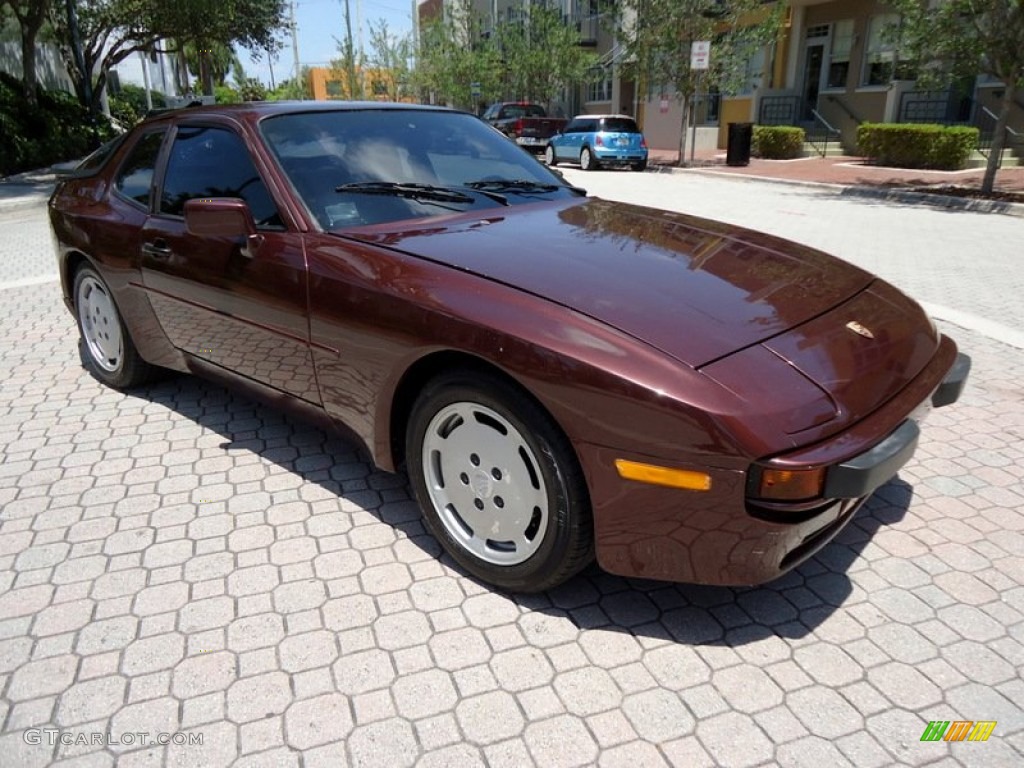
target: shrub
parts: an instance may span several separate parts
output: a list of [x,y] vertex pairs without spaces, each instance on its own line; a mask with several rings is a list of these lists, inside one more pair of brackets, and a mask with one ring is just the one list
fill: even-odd
[[752,152],[756,156],[768,159],[790,159],[802,156],[805,137],[804,129],[793,126],[764,126],[758,125],[753,128]]
[[945,126],[930,124],[887,124],[865,123],[858,127],[857,139],[860,153],[877,164],[895,167],[955,170],[962,168],[977,145],[979,132],[977,128],[964,126]]
[[[145,116],[148,111],[145,88],[131,84],[123,84],[117,93],[109,96],[108,100],[111,116],[126,128],[131,127]],[[166,107],[166,98],[162,92],[151,90],[150,95],[154,110]]]
[[110,137],[113,133],[107,121],[99,118],[100,122],[94,130],[87,110],[79,104],[75,97],[63,91],[38,90],[38,106],[30,108],[26,102],[20,80],[0,72],[0,175],[5,175],[82,157],[90,152],[98,143]]

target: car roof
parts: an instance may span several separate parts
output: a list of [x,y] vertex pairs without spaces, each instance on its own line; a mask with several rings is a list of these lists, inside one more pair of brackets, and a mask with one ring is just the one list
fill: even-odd
[[573,119],[592,119],[615,118],[621,118],[634,120],[633,116],[621,114],[581,114],[574,117]]
[[265,117],[275,115],[326,112],[371,110],[404,110],[458,112],[449,108],[429,105],[389,102],[367,101],[295,101],[246,102],[233,104],[195,105],[158,111],[147,118],[145,122],[154,122],[184,116],[222,115],[231,116],[245,120],[259,120]]

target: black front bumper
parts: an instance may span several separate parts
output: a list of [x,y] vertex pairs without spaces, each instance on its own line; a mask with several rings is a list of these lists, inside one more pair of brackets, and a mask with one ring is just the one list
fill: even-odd
[[937,408],[956,402],[959,398],[965,385],[971,369],[971,359],[967,354],[959,353],[951,369],[931,398],[932,406]]
[[[918,424],[911,417],[886,438],[869,450],[849,460],[830,468],[827,475],[824,490],[825,497],[840,499],[864,498],[891,479],[911,458],[916,448],[920,434]],[[959,399],[968,378],[971,366],[971,357],[959,352],[955,362],[930,399],[933,408],[948,405]]]

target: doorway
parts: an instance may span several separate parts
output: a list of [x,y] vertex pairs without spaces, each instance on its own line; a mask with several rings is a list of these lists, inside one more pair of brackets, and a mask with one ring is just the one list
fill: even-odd
[[805,77],[803,92],[803,101],[801,119],[805,121],[812,121],[814,117],[813,112],[817,107],[818,97],[821,85],[825,46],[823,42],[808,42],[806,46],[804,70]]

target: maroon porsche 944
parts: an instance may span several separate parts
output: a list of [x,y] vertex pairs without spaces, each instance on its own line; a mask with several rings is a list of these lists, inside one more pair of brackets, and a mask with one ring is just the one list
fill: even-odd
[[528,592],[552,588],[592,562],[621,575],[706,584],[750,585],[772,580],[829,543],[871,494],[911,459],[927,411],[958,400],[971,364],[911,298],[869,273],[808,247],[715,221],[591,198],[473,115],[445,109],[399,104],[267,103],[182,109],[155,115],[89,157],[58,186],[49,203],[65,302],[78,322],[84,366],[100,381],[119,390],[136,387],[167,370],[198,374],[344,432],[383,470],[407,472],[428,529],[467,572],[504,590]]

